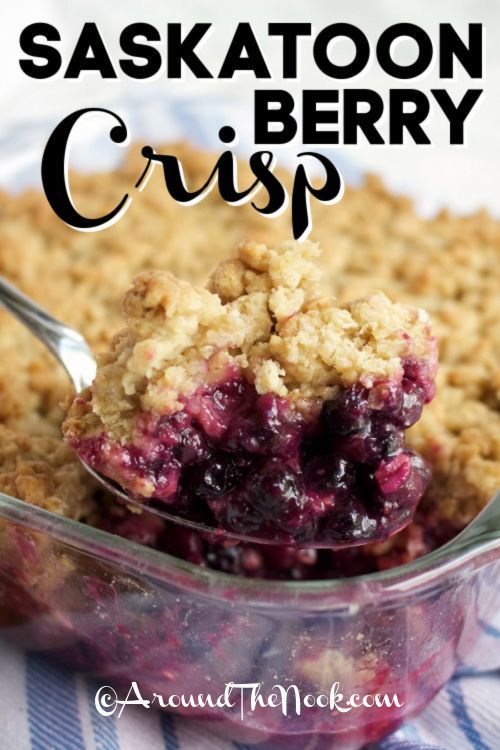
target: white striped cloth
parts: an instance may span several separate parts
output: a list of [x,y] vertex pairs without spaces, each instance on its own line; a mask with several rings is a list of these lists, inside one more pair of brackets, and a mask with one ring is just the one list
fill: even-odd
[[[76,675],[43,659],[39,654],[22,652],[0,641],[0,750],[247,750],[246,746],[216,737],[187,719],[174,718],[165,712],[131,706],[126,707],[121,716],[102,717],[95,708],[95,694],[100,685],[80,675]],[[369,750],[500,750],[500,629],[485,624],[482,645],[484,660],[491,668],[481,673],[464,670],[448,683],[421,716]]]

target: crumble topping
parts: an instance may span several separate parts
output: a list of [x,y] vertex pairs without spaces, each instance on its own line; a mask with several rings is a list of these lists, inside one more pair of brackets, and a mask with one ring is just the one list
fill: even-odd
[[122,302],[127,326],[113,339],[110,352],[99,355],[97,376],[92,388],[91,411],[86,414],[87,426],[80,425],[81,408],[72,411],[65,425],[66,433],[82,435],[88,426],[93,434],[102,426],[108,435],[123,438],[132,436],[137,410],[164,415],[183,408],[182,397],[191,393],[202,383],[214,383],[221,379],[228,368],[237,367],[254,386],[259,394],[272,393],[298,402],[311,399],[323,401],[334,396],[340,388],[359,382],[369,388],[378,380],[402,377],[404,358],[429,359],[429,378],[433,377],[438,362],[427,314],[422,310],[392,303],[382,292],[339,307],[331,296],[321,296],[320,271],[313,261],[321,254],[316,244],[289,242],[271,248],[249,241],[239,246],[236,258],[222,263],[213,274],[209,285],[211,290],[195,287],[165,271],[149,271],[138,276]]
[[[387,191],[377,177],[369,177],[361,187],[347,187],[342,201],[333,207],[311,203],[314,225],[313,238],[324,250],[317,263],[339,303],[381,290],[393,299],[429,311],[440,350],[437,396],[407,435],[407,441],[433,465],[433,477],[419,507],[458,529],[471,520],[500,486],[500,354],[499,350],[500,222],[483,211],[459,218],[444,210],[429,220],[417,216],[409,199]],[[226,259],[237,243],[249,238],[275,246],[290,236],[288,212],[268,222],[248,206],[227,206],[213,190],[206,200],[185,210],[168,197],[158,169],[137,202],[118,223],[100,233],[75,233],[58,220],[39,191],[30,190],[19,196],[1,193],[0,230],[0,273],[61,319],[84,333],[96,352],[104,350],[121,326],[120,297],[136,275],[156,267],[202,287],[216,264]],[[59,433],[64,411],[59,406],[68,390],[66,374],[24,328],[0,309],[0,422],[10,430],[0,433],[1,445],[12,446],[12,430],[23,436],[49,435],[63,443]],[[112,208],[119,193],[126,191],[143,167],[138,148],[133,148],[121,169],[107,174],[71,174],[72,193],[82,211],[101,213]],[[157,150],[176,154],[183,163],[187,185],[200,185],[213,165],[213,155],[182,144],[166,144]],[[406,531],[384,544],[398,546],[405,542]],[[245,164],[240,165],[242,180],[251,179]],[[280,170],[280,179],[290,187],[290,178]]]

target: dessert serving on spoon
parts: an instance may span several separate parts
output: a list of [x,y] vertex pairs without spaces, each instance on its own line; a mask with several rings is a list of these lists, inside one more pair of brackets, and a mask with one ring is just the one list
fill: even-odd
[[384,539],[408,525],[431,476],[424,459],[404,445],[404,431],[418,420],[424,404],[433,398],[437,353],[426,312],[391,302],[380,293],[340,306],[322,291],[314,257],[320,253],[314,244],[285,243],[274,248],[247,242],[239,247],[236,257],[221,264],[212,275],[209,289],[196,288],[164,271],[141,273],[123,300],[126,328],[113,339],[111,350],[99,357],[94,383],[77,395],[63,427],[66,440],[89,468],[118,484],[127,499],[157,513],[166,513],[220,534],[255,541],[341,548]]

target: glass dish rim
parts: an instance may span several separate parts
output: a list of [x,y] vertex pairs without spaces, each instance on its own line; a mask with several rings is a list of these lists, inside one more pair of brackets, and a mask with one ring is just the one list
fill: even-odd
[[[373,604],[383,595],[384,600],[405,597],[410,593],[428,589],[439,583],[448,574],[471,570],[469,563],[479,563],[483,556],[495,551],[500,555],[500,530],[487,530],[473,540],[468,540],[462,544],[458,538],[409,563],[386,570],[351,577],[303,581],[285,581],[270,579],[247,578],[203,567],[76,520],[52,512],[0,492],[0,517],[39,533],[49,534],[64,543],[108,562],[120,563],[133,575],[147,575],[156,580],[164,580],[166,570],[182,576],[196,594],[229,603],[229,599],[217,595],[218,590],[225,589],[243,596],[246,606],[266,607],[282,606],[282,597],[310,598],[311,609],[334,609],[361,604],[364,598]],[[320,603],[313,598],[319,595],[340,595],[333,601]],[[196,588],[196,584],[204,584],[207,590]],[[353,588],[360,597],[352,599]],[[261,597],[271,593],[271,599]]]

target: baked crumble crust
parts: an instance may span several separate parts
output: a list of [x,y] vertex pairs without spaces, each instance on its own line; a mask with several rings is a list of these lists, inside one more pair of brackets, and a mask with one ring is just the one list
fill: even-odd
[[94,489],[87,473],[64,443],[56,437],[46,436],[31,437],[26,434],[16,432],[0,425],[0,492],[18,498],[47,510],[77,519],[86,514],[94,507],[91,498]]
[[[433,464],[433,479],[420,505],[460,527],[475,516],[500,486],[500,353],[499,348],[500,222],[482,211],[462,218],[443,211],[428,220],[416,215],[410,200],[386,190],[378,178],[369,177],[361,188],[347,188],[342,201],[332,207],[311,202],[314,226],[312,237],[325,251],[318,262],[339,303],[381,290],[397,301],[425,308],[431,315],[440,350],[437,396],[408,434],[408,441]],[[155,171],[145,191],[120,221],[102,233],[76,233],[57,220],[40,191],[30,190],[19,196],[0,194],[0,272],[66,322],[82,331],[96,351],[103,351],[122,324],[119,303],[123,291],[139,272],[160,268],[198,285],[204,285],[216,263],[226,259],[236,244],[248,238],[274,245],[291,236],[288,213],[267,222],[249,206],[233,207],[222,202],[213,191],[206,200],[186,210],[168,198],[159,172]],[[67,392],[67,376],[20,325],[0,309],[0,422],[23,436],[59,435],[63,412],[58,405]],[[101,213],[115,206],[117,196],[126,191],[143,168],[138,148],[133,148],[124,165],[114,173],[71,176],[72,193],[82,211]],[[162,152],[175,153],[182,161],[188,184],[200,185],[213,164],[213,155],[182,144],[160,146]],[[1,445],[13,445],[10,432],[0,434]],[[280,178],[289,187],[291,179],[281,171]],[[247,165],[240,165],[243,184]]]

